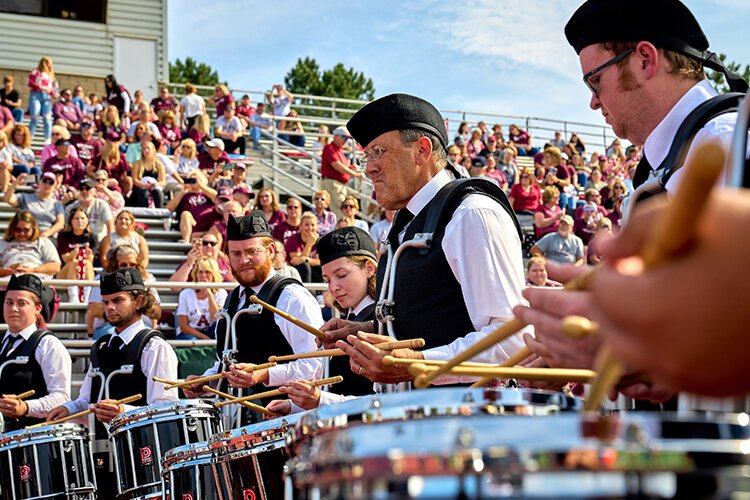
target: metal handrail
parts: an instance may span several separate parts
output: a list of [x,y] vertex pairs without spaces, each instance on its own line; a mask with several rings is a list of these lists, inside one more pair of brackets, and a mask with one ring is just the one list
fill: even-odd
[[[177,282],[164,281],[158,282],[147,283],[145,287],[161,290],[168,290],[174,288],[185,289],[183,288],[202,289],[210,288],[233,289],[239,285],[235,282]],[[56,287],[84,286],[99,287],[100,283],[98,280],[58,279],[42,279],[43,284]],[[310,291],[323,291],[327,290],[327,285],[323,283],[303,283],[302,285]],[[6,286],[9,282],[9,278],[2,278],[0,281],[0,286]]]

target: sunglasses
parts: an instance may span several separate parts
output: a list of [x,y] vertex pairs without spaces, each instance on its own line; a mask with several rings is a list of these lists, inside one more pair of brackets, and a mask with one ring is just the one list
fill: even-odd
[[324,197],[315,197],[314,200],[317,201],[324,201],[327,199]]
[[205,246],[215,247],[218,243],[219,242],[215,241],[202,240],[202,245]]
[[298,206],[293,206],[287,205],[287,209],[299,209],[302,207]]
[[13,231],[16,233],[31,233],[32,229],[33,228],[25,227],[15,227]]
[[119,263],[118,265],[118,269],[127,268],[137,268],[138,264],[136,263]]
[[86,185],[79,188],[83,191],[87,191],[93,189],[91,186]]
[[348,204],[346,205],[341,205],[342,209],[350,209],[356,208],[355,205]]
[[45,184],[54,185],[55,183],[56,182],[49,179],[43,179],[41,182]]

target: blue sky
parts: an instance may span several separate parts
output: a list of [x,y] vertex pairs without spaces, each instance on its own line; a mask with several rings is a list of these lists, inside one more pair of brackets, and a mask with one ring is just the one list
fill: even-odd
[[[278,0],[274,2],[254,0],[216,0],[210,4],[197,0],[169,0],[169,60],[190,56],[217,69],[221,78],[235,88],[262,90],[280,82],[299,57],[313,56],[324,69],[339,62],[363,72],[374,81],[377,97],[394,92],[412,93],[428,99],[442,109],[465,110],[603,124],[600,114],[588,108],[589,94],[582,82],[576,55],[566,42],[562,31],[567,20],[581,2],[572,0],[464,0],[460,2],[433,0],[392,1],[358,0]],[[750,0],[684,0],[700,21],[714,51],[726,53],[730,60],[750,64],[750,40],[744,30],[750,25]]]

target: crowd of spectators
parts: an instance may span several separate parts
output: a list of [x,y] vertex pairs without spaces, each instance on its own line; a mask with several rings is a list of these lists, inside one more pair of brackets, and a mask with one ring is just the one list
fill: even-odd
[[[147,270],[150,260],[148,244],[134,214],[145,209],[167,209],[183,243],[191,245],[185,260],[177,266],[170,279],[176,282],[233,282],[225,250],[227,220],[256,209],[264,212],[277,245],[274,267],[281,274],[310,282],[323,281],[315,241],[337,227],[355,226],[369,232],[378,249],[388,234],[394,211],[369,211],[378,221],[371,226],[363,219],[352,181],[364,177],[362,156],[345,127],[317,126],[310,152],[320,166],[320,187],[308,202],[289,196],[282,205],[274,188],[254,189],[246,149],[259,148],[263,132],[276,129],[279,139],[299,148],[306,148],[307,133],[294,106],[295,98],[283,85],[275,85],[266,95],[267,102],[253,103],[247,94],[237,101],[225,84],[217,84],[211,96],[203,98],[191,83],[184,84],[184,95],[178,99],[164,86],[149,103],[139,89],[132,93],[109,74],[99,89],[58,88],[52,59],[45,56],[28,76],[29,102],[24,104],[11,76],[5,76],[0,94],[0,191],[5,202],[17,209],[0,244],[0,277],[23,272],[64,279],[93,279],[96,267],[111,270],[127,266]],[[632,188],[632,179],[641,153],[614,140],[603,153],[588,150],[580,136],[574,133],[567,139],[558,131],[546,145],[516,124],[509,124],[506,136],[500,123],[490,127],[481,121],[473,127],[462,122],[447,154],[452,164],[466,177],[484,177],[507,193],[514,211],[535,226],[528,271],[531,286],[558,286],[546,277],[545,261],[598,264],[597,239],[619,228],[623,199]],[[211,335],[207,325],[227,296],[221,289],[182,289],[175,318],[178,333],[185,338],[201,338]],[[89,332],[101,335],[106,329],[97,295],[87,287],[69,287],[69,300],[93,303],[88,315]],[[38,155],[31,147],[36,133],[41,133],[42,147]],[[215,117],[208,114],[207,103],[215,107]],[[29,127],[23,123],[28,112]]]

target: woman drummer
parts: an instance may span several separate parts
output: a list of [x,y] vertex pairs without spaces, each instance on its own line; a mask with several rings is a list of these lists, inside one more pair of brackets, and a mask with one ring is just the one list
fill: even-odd
[[[373,320],[375,307],[377,254],[373,240],[365,230],[351,226],[337,229],[321,237],[316,243],[321,264],[323,277],[328,286],[327,294],[334,307],[348,320],[362,322]],[[322,391],[303,380],[291,382],[279,390],[288,394],[291,400],[278,400],[270,402],[267,408],[276,413],[284,414],[302,409],[310,409],[322,404],[331,404],[353,396],[359,396],[373,393],[373,383],[368,379],[351,371],[348,356],[330,357],[329,368],[329,376],[342,375],[344,381],[331,387],[333,393]]]
[[[33,274],[13,275],[8,285],[3,304],[3,312],[8,328],[0,341],[0,366],[9,361],[28,356],[28,363],[10,363],[0,369],[0,411],[5,418],[5,431],[17,430],[43,421],[50,410],[70,400],[71,382],[71,358],[61,341],[46,329],[46,324],[42,314],[42,281]],[[15,396],[30,390],[36,391],[30,399],[22,400]]]

